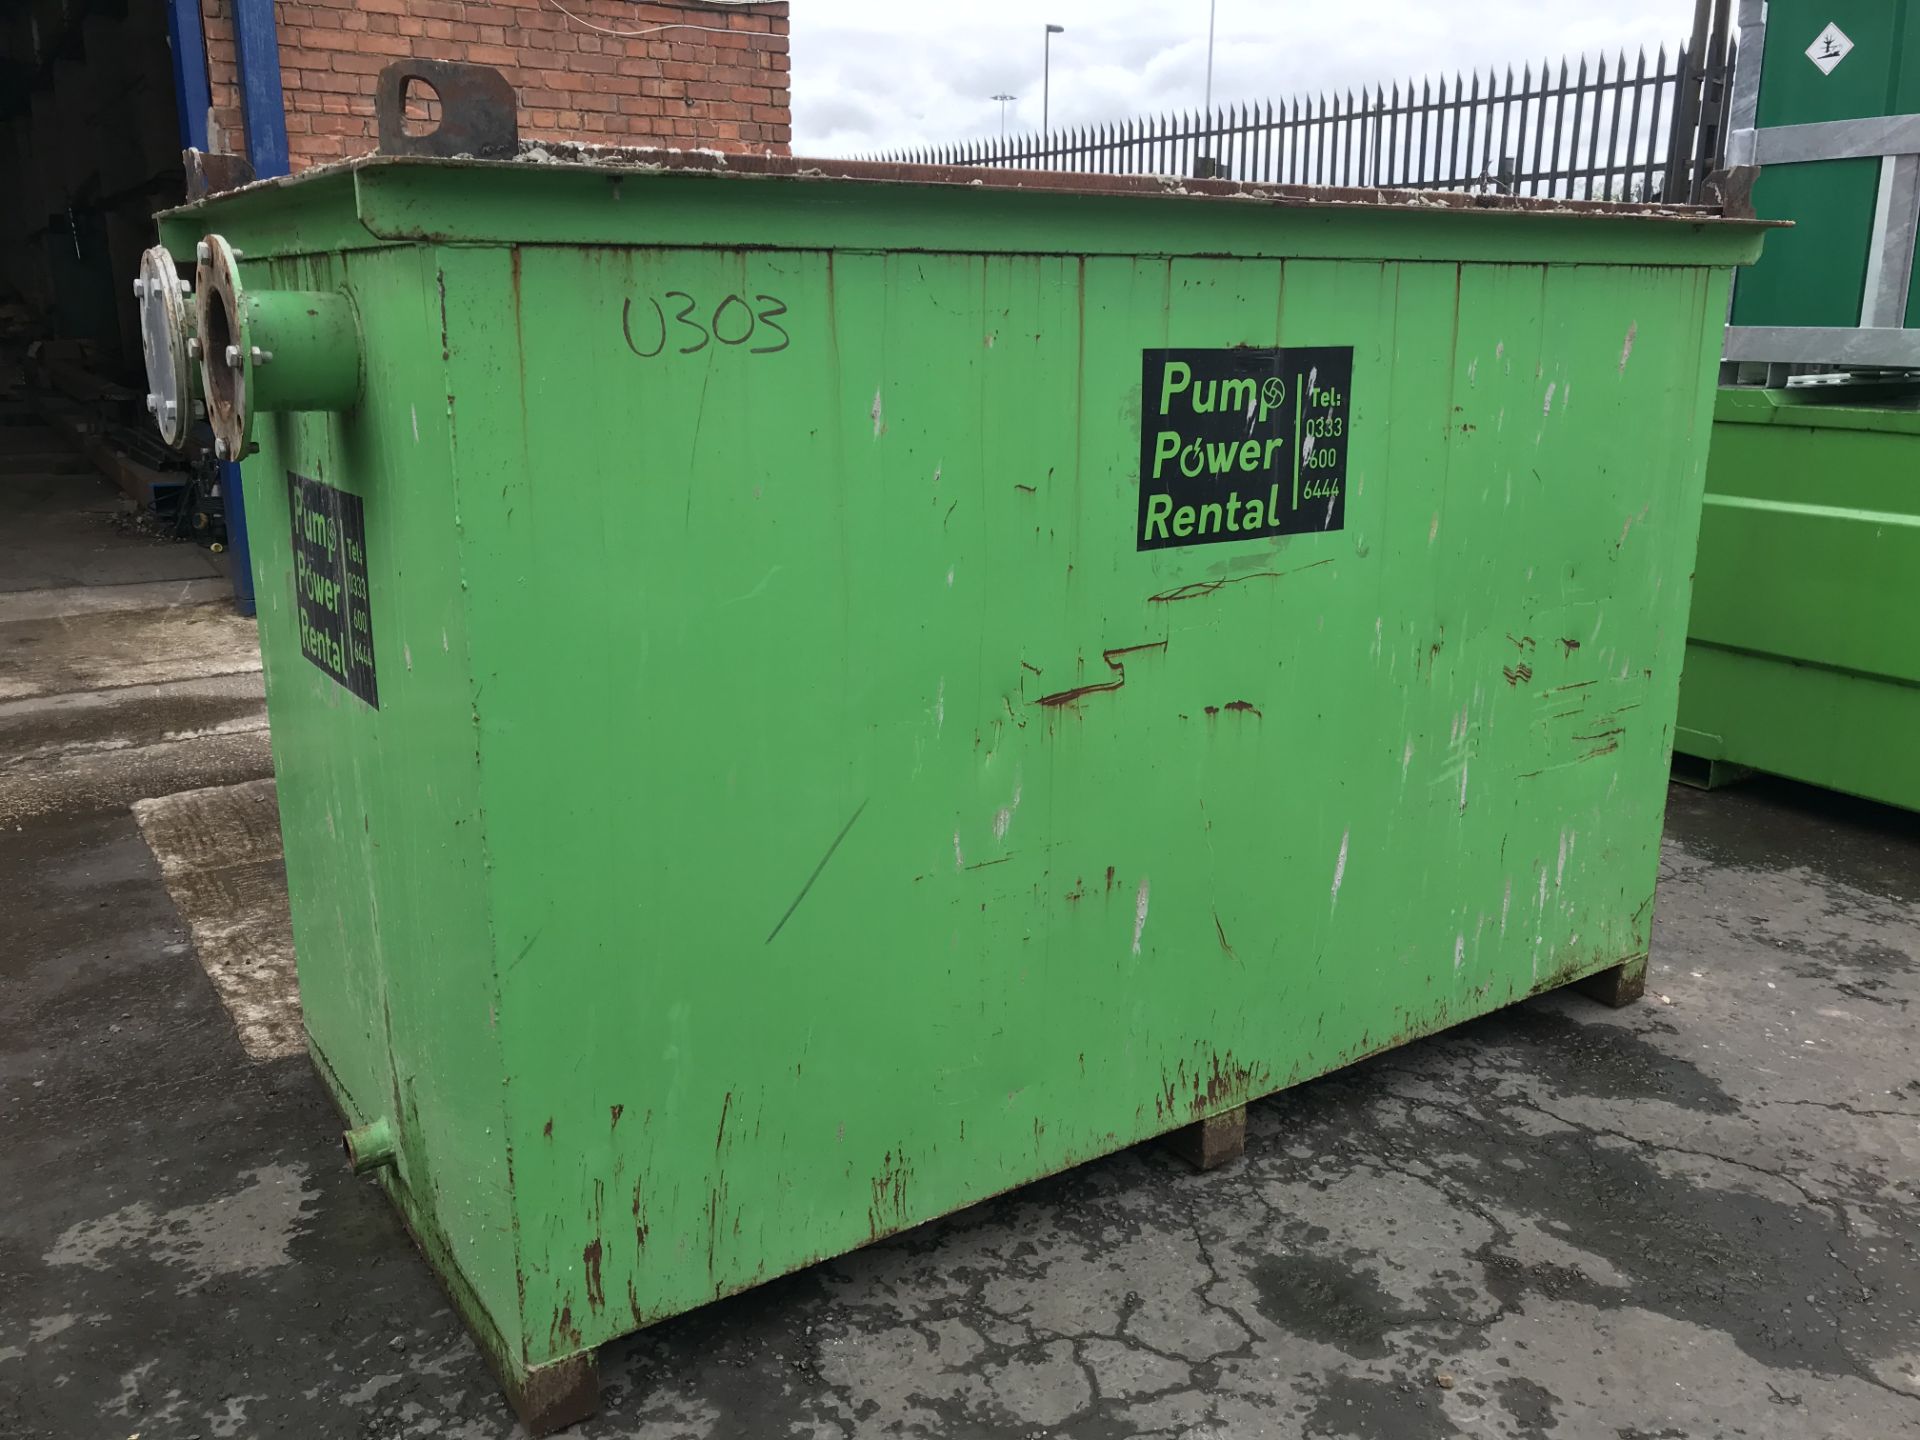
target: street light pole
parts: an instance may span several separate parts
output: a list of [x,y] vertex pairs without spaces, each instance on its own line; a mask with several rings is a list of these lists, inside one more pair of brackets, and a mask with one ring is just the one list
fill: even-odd
[[1204,110],[1206,114],[1211,115],[1211,95],[1213,71],[1215,33],[1215,20],[1217,9],[1217,0],[1210,0],[1209,15],[1209,27],[1207,53]]
[[1045,36],[1043,54],[1043,114],[1042,137],[1046,137],[1050,132],[1050,47],[1052,34],[1064,33],[1064,26],[1048,23],[1045,27]]
[[989,97],[1000,103],[1000,133],[1003,140],[1006,135],[1006,106],[1008,102],[1017,100],[1018,96],[1002,93]]

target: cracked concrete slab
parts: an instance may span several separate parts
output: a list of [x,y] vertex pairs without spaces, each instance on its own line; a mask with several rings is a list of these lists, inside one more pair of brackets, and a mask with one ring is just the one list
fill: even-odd
[[[1200,1177],[1150,1147],[1115,1156],[647,1331],[603,1350],[605,1409],[582,1437],[939,1436],[1434,1437],[1890,1440],[1920,1433],[1920,1083],[1913,1078],[1913,1003],[1920,998],[1920,823],[1782,785],[1705,796],[1674,791],[1648,1002],[1614,1013],[1564,994],[1527,1003],[1255,1105],[1243,1163]],[[29,1003],[0,1019],[9,1151],[24,1161],[0,1183],[0,1330],[0,1430],[30,1436],[251,1434],[508,1437],[516,1434],[474,1349],[378,1195],[339,1168],[333,1114],[301,1057],[253,1060],[199,967],[155,865],[126,817],[98,816],[0,839],[0,869],[33,915],[89,914],[88,945],[32,946],[7,961]]]
[[[205,594],[205,581],[155,586],[139,584],[0,596],[0,826],[11,828],[35,819],[124,806],[144,797],[258,776],[271,770],[262,675],[254,623],[230,613],[230,605],[177,597]],[[116,601],[145,596],[157,609],[117,608]]]
[[261,669],[254,621],[234,614],[228,602],[179,605],[157,610],[90,610],[18,620],[0,619],[0,701],[192,677],[211,677]]
[[176,907],[191,928],[194,950],[229,1012],[249,1057],[260,1060],[305,1053],[306,1034],[300,1013],[295,958],[275,790],[272,780],[256,780],[233,786],[210,787],[135,803],[132,810],[159,863]]

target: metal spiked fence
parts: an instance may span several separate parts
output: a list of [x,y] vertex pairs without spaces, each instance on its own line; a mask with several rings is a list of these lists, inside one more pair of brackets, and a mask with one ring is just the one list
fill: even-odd
[[1464,189],[1577,199],[1690,199],[1721,158],[1732,47],[1723,30],[1700,48],[1702,63],[1691,64],[1687,46],[1670,55],[1586,59],[1470,74],[1329,95],[1132,119],[1111,124],[892,152],[884,159],[937,164],[1210,177],[1278,183]]

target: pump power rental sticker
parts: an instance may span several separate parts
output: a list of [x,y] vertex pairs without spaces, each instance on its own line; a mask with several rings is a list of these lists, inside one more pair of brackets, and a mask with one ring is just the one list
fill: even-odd
[[1344,527],[1347,435],[1353,347],[1242,349],[1167,349],[1143,351],[1140,496],[1136,549],[1148,550],[1336,530]]
[[361,497],[289,471],[287,476],[296,607],[301,650],[308,660],[374,709],[379,708],[373,641],[364,508]]

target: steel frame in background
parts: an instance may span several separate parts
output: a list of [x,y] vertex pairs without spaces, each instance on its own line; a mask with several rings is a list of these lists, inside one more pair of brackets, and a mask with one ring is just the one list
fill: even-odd
[[1740,0],[1738,49],[1734,72],[1727,164],[1774,166],[1853,158],[1879,158],[1881,166],[1867,276],[1858,326],[1846,327],[1729,326],[1723,357],[1731,370],[1740,363],[1791,366],[1920,368],[1920,330],[1904,328],[1920,224],[1920,114],[1880,116],[1762,128],[1758,123],[1758,100],[1766,47],[1766,0]]
[[208,116],[211,100],[201,16],[196,0],[167,0],[167,20],[181,145],[183,149],[206,150]]

